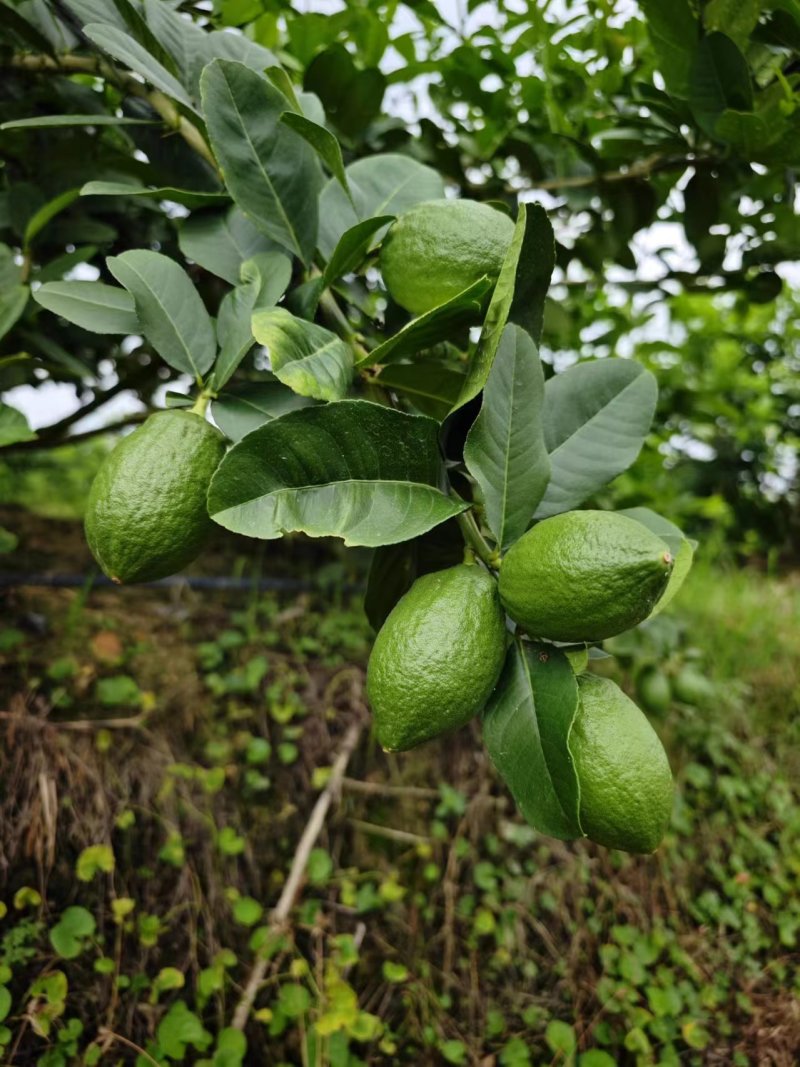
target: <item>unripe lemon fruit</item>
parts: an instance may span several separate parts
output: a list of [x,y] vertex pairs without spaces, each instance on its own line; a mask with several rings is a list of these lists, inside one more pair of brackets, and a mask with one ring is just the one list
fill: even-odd
[[672,696],[669,678],[657,668],[647,668],[639,676],[636,683],[636,691],[637,697],[643,707],[648,711],[655,714],[663,713],[668,709],[671,703]]
[[672,569],[672,558],[666,543],[637,521],[611,512],[589,510],[568,512],[540,521],[511,547],[501,564],[499,580],[500,596],[510,616],[532,636],[566,642],[598,641],[627,630],[647,618],[666,585]]
[[400,216],[390,228],[381,248],[380,267],[386,287],[394,300],[414,315],[420,315],[446,302],[485,276],[496,280],[514,231],[514,223],[507,215],[485,204],[470,200],[442,199],[420,203]]
[[464,725],[480,711],[496,683],[504,661],[506,642],[505,620],[494,579],[480,565],[461,565],[420,577],[392,610],[377,636],[367,668],[367,692],[374,715],[377,738],[383,748],[390,751],[407,750],[442,733]]
[[198,555],[213,524],[207,512],[206,496],[210,480],[225,451],[225,440],[218,430],[197,413],[181,410],[168,410],[151,415],[140,428],[122,440],[105,459],[91,487],[85,519],[86,538],[94,556],[106,574],[119,584],[152,581],[179,571]]
[[568,740],[580,786],[580,821],[585,834],[598,844],[635,853],[651,853],[658,847],[668,826],[672,810],[673,782],[667,756],[657,735],[640,709],[610,680],[585,673],[578,678],[579,706]]

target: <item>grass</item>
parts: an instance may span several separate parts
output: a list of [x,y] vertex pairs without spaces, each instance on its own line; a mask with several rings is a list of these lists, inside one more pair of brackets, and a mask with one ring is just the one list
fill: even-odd
[[[675,704],[655,722],[670,752],[679,788],[668,841],[655,857],[641,858],[544,838],[520,821],[482,752],[477,725],[406,756],[386,757],[365,736],[354,757],[340,803],[316,843],[290,928],[272,931],[266,919],[282,888],[298,839],[348,726],[363,715],[362,670],[371,637],[357,603],[344,595],[299,598],[198,596],[188,591],[20,591],[13,595],[0,635],[2,703],[17,719],[0,722],[0,859],[5,883],[0,900],[0,1061],[54,1067],[96,1063],[295,1064],[495,1064],[499,1067],[795,1064],[800,1056],[800,860],[800,808],[796,748],[800,636],[797,581],[699,564],[671,614],[617,659],[600,665],[630,687],[654,647],[670,673],[691,661],[714,680],[714,702],[703,708]],[[259,955],[269,961],[243,1043],[229,1025],[251,967]]]

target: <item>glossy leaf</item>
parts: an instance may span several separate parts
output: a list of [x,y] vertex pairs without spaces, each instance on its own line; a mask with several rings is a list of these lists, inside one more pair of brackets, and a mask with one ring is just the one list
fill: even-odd
[[687,99],[689,95],[690,70],[695,47],[699,38],[699,26],[692,10],[689,0],[670,0],[669,4],[660,0],[640,0],[640,5],[647,19],[648,30],[658,61],[658,67],[664,78],[668,91],[680,99]]
[[353,352],[350,346],[335,334],[323,327],[296,317],[282,307],[257,312],[253,317],[252,328],[256,340],[267,348],[271,368],[276,377],[301,395],[321,400],[338,400],[345,395],[352,379],[353,363]]
[[290,413],[255,430],[231,449],[216,472],[209,491],[209,514],[222,526],[245,535],[267,539],[279,538],[284,532],[298,530],[315,537],[338,536],[348,545],[374,546],[399,542],[419,535],[465,509],[464,503],[444,495],[439,489],[441,473],[436,422],[420,416],[412,416],[365,401],[344,401]]
[[215,60],[205,69],[201,78],[203,109],[212,146],[225,175],[227,185],[235,201],[261,231],[304,261],[309,262],[316,244],[318,223],[316,196],[319,179],[318,166],[314,152],[306,142],[279,120],[287,105],[286,98],[263,77],[238,62]]
[[215,389],[220,389],[225,385],[255,343],[252,330],[252,317],[255,309],[273,306],[286,290],[291,278],[291,261],[283,252],[265,252],[247,261],[241,266],[242,283],[225,296],[221,302],[217,322],[217,337],[221,348],[215,364],[212,384]]
[[655,410],[658,390],[654,376],[636,363],[620,359],[607,359],[576,365],[548,380],[545,391],[544,420],[545,436],[551,467],[551,477],[545,495],[535,513],[537,520],[573,509],[630,466],[638,455],[650,427]]
[[543,324],[545,301],[555,263],[555,242],[553,229],[545,210],[539,204],[526,205],[525,230],[522,247],[517,265],[512,301],[508,315],[509,321],[525,329],[536,344],[540,342]]
[[300,136],[309,144],[342,187],[345,193],[350,196],[340,144],[334,135],[323,126],[311,120],[304,115],[291,111],[286,111],[281,117],[281,121]]
[[186,272],[174,261],[158,253],[138,248],[107,259],[108,268],[114,276],[133,296],[141,331],[164,360],[176,370],[190,374],[200,381],[213,364],[217,349],[213,325],[200,297]]
[[578,687],[572,668],[565,654],[552,646],[524,645],[516,640],[509,650],[503,672],[482,716],[483,739],[494,766],[507,785],[523,817],[539,831],[554,837],[569,840],[582,836],[579,816],[580,788],[569,746],[569,735],[578,707]]
[[385,364],[413,355],[442,341],[451,339],[454,333],[479,322],[485,298],[491,287],[491,281],[485,276],[446,302],[415,318],[360,360],[360,365]]
[[140,329],[133,296],[124,289],[94,281],[54,281],[40,286],[33,294],[34,300],[49,311],[89,331],[101,334],[119,334],[128,335],[137,333]]
[[323,189],[320,199],[320,220],[319,247],[325,257],[329,259],[342,235],[361,221],[381,215],[398,215],[421,201],[442,198],[445,194],[443,179],[437,172],[407,156],[392,154],[380,154],[351,163],[346,169],[347,180],[352,196],[352,203],[335,178],[331,179]]
[[174,100],[193,110],[194,106],[190,97],[179,81],[144,47],[128,34],[117,27],[101,23],[90,23],[85,25],[83,31],[92,42]]
[[5,130],[52,127],[91,126],[160,125],[160,120],[141,119],[104,113],[80,114],[46,115],[8,121],[0,124],[0,130]]
[[358,268],[366,258],[376,232],[389,224],[394,218],[390,215],[381,215],[358,223],[342,235],[335,248],[324,271],[322,282],[323,287],[328,286],[344,275]]
[[212,403],[211,410],[214,421],[227,436],[235,442],[266,423],[287,413],[308,406],[314,401],[300,396],[275,379],[246,382],[223,391]]
[[32,431],[24,414],[15,408],[0,401],[0,447],[2,447],[37,438],[37,434]]
[[92,181],[85,184],[80,191],[80,196],[111,196],[138,197],[178,203],[192,210],[228,203],[230,199],[227,193],[222,193],[187,190],[169,186],[155,187],[138,186],[123,182],[103,181]]
[[76,188],[67,190],[50,200],[37,210],[29,219],[25,227],[23,238],[23,244],[27,247],[55,216],[67,208],[80,195],[80,190]]
[[518,326],[510,325],[505,329],[483,393],[482,407],[468,435],[464,452],[467,468],[481,488],[488,524],[501,548],[506,549],[524,533],[545,491],[550,475],[550,464],[545,444],[543,424],[544,376],[536,347],[528,334]]

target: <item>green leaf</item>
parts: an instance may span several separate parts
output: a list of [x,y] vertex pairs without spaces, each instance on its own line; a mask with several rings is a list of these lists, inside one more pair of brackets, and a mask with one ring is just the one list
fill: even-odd
[[93,281],[57,281],[44,284],[32,294],[35,301],[51,312],[89,331],[102,334],[118,334],[129,335],[139,333],[140,327],[133,296],[124,289]]
[[309,855],[307,870],[308,878],[311,885],[320,886],[327,884],[334,870],[334,864],[329,854],[325,849],[319,848],[314,848]]
[[200,297],[187,274],[176,262],[161,254],[143,249],[135,249],[107,259],[107,265],[112,274],[133,295],[141,330],[162,358],[176,370],[193,375],[198,383],[213,364],[217,351],[214,327]]
[[222,393],[212,402],[211,412],[215,422],[231,441],[236,442],[249,433],[268,422],[287,413],[310,405],[312,401],[295,393],[277,380],[244,383]]
[[711,136],[715,136],[716,124],[722,113],[729,109],[737,111],[750,112],[753,106],[753,92],[749,67],[745,57],[731,38],[722,33],[715,32],[699,41],[692,64],[690,80],[690,105],[695,118],[702,129]]
[[260,254],[242,264],[242,284],[226,295],[221,302],[217,322],[217,334],[221,350],[215,364],[212,379],[212,387],[217,391],[227,383],[255,342],[251,321],[255,309],[273,306],[286,290],[291,279],[292,262],[283,252],[268,252]]
[[359,222],[376,216],[399,215],[421,201],[445,197],[444,181],[436,171],[407,156],[395,154],[379,154],[352,163],[345,170],[352,198],[351,202],[336,179],[331,179],[323,189],[320,198],[320,220],[319,249],[328,260],[342,236]]
[[288,110],[281,115],[280,120],[308,143],[341,186],[348,197],[350,196],[341,148],[338,140],[329,130],[301,114]]
[[627,360],[611,358],[576,365],[550,379],[546,384],[544,414],[545,440],[550,458],[551,476],[546,492],[534,515],[539,519],[573,509],[631,465],[639,454],[655,412],[658,390],[654,376],[638,364]]
[[209,513],[221,526],[249,536],[272,539],[295,529],[314,537],[341,536],[347,545],[376,546],[406,540],[426,531],[466,509],[465,503],[448,498],[439,489],[441,470],[436,422],[420,416],[412,416],[365,401],[345,401],[290,413],[252,432],[229,451],[213,478],[209,493]]
[[567,656],[553,646],[525,645],[515,641],[509,650],[503,672],[483,714],[483,739],[495,767],[509,788],[519,809],[527,821],[542,833],[567,840],[582,836],[579,818],[579,784],[569,747],[569,735],[578,707],[578,687]]
[[481,410],[469,432],[463,454],[467,468],[478,483],[483,496],[488,524],[501,548],[505,549],[524,533],[546,489],[550,474],[550,464],[545,444],[543,426],[544,375],[535,344],[522,328],[509,325],[504,331],[484,390]]
[[319,179],[319,169],[315,154],[306,142],[279,120],[286,109],[286,98],[264,78],[240,63],[215,60],[204,70],[201,79],[203,109],[212,146],[225,175],[226,183],[235,201],[261,231],[307,263],[311,260],[316,245],[318,222],[316,195]]
[[710,0],[703,10],[703,20],[706,30],[710,32],[719,30],[724,32],[742,47],[746,45],[751,33],[758,23],[762,6],[761,0]]
[[415,544],[412,540],[376,548],[371,560],[364,600],[364,609],[368,620],[375,632],[379,630],[395,605],[411,586],[416,576],[416,561]]
[[695,47],[699,37],[700,27],[694,16],[689,0],[672,0],[668,4],[662,0],[640,0],[640,5],[647,19],[648,31],[657,57],[658,65],[670,94],[681,99],[687,99],[689,95],[690,70]]
[[24,230],[23,239],[24,246],[28,247],[41,230],[58,214],[70,205],[80,194],[80,188],[74,188],[63,192],[43,205],[29,218]]
[[283,1014],[289,1018],[296,1018],[301,1016],[310,1008],[311,998],[309,991],[302,985],[294,983],[281,984],[278,1000],[279,1007]]
[[35,439],[38,435],[30,429],[27,419],[23,413],[11,406],[0,402],[0,448],[20,442]]
[[54,127],[120,125],[160,125],[160,120],[141,119],[105,113],[77,114],[47,115],[9,121],[0,124],[0,130],[22,129],[46,127]]
[[85,941],[94,934],[96,927],[95,919],[88,910],[80,906],[72,906],[65,909],[59,921],[49,932],[49,940],[56,953],[64,959],[74,959],[82,953],[86,946]]
[[572,1025],[563,1021],[555,1019],[548,1023],[545,1033],[545,1039],[550,1049],[555,1053],[561,1053],[564,1057],[573,1056],[577,1046],[577,1036]]
[[379,380],[380,386],[405,395],[420,413],[442,422],[460,394],[464,377],[463,367],[425,360],[410,364],[391,364],[381,369]]
[[231,199],[227,193],[208,192],[187,190],[170,186],[149,187],[114,181],[89,181],[80,190],[80,196],[116,196],[145,198],[178,203],[191,210],[228,203]]
[[322,280],[322,288],[329,286],[342,276],[358,268],[367,256],[374,236],[378,230],[381,230],[393,220],[394,216],[388,215],[381,215],[356,224],[341,236],[325,269]]
[[211,1062],[211,1067],[242,1067],[247,1049],[247,1042],[244,1034],[240,1030],[228,1027],[218,1032],[217,1043],[213,1058]]
[[484,305],[484,298],[492,286],[489,277],[483,277],[446,302],[413,319],[400,330],[375,348],[359,361],[358,365],[385,364],[413,355],[442,341],[450,339],[456,331],[478,322]]
[[153,86],[191,110],[196,110],[189,95],[177,79],[144,47],[128,34],[116,27],[100,23],[90,23],[85,25],[83,31],[89,39],[105,52],[124,64],[132,71],[140,75]]
[[380,114],[382,101],[386,86],[386,78],[378,68],[357,69],[352,57],[343,44],[335,42],[315,56],[307,66],[304,75],[304,86],[318,94],[324,103],[325,111],[334,125],[349,137],[356,137]]
[[166,1015],[161,1019],[156,1032],[157,1041],[163,1054],[178,1062],[184,1060],[187,1046],[190,1045],[199,1051],[203,1051],[209,1047],[213,1037],[204,1029],[198,1016],[191,1012],[184,1001],[179,1000],[172,1005]]
[[0,986],[0,1022],[4,1021],[9,1015],[12,1005],[12,999],[11,994],[7,987],[3,986]]
[[239,283],[242,263],[260,254],[275,251],[278,246],[255,228],[235,204],[225,213],[204,212],[193,215],[182,224],[178,232],[179,247],[186,258],[196,263],[211,273],[235,286]]
[[112,849],[106,845],[93,845],[83,849],[78,858],[76,866],[76,875],[80,881],[88,882],[92,880],[98,872],[112,873],[115,866],[115,858]]
[[248,927],[253,926],[259,921],[263,914],[263,907],[258,901],[251,897],[247,896],[237,897],[232,906],[232,911],[235,921],[239,924]]
[[0,527],[0,554],[7,554],[12,552],[17,548],[19,541],[18,536],[4,527]]
[[536,344],[540,342],[543,324],[545,301],[555,263],[555,240],[552,225],[544,209],[539,205],[534,204],[526,206],[526,227],[514,282],[513,297],[508,317],[510,321],[525,329]]
[[666,587],[649,617],[652,618],[666,608],[681,588],[692,566],[694,554],[694,547],[677,526],[648,508],[638,507],[622,510],[621,513],[641,523],[660,537],[668,546],[675,562]]
[[484,322],[480,338],[470,363],[465,381],[456,408],[461,407],[480,393],[486,382],[506,324],[510,319],[530,331],[540,332],[544,306],[544,299],[554,261],[552,228],[542,208],[535,206],[530,210],[521,202],[515,230],[500,272]]
[[28,302],[30,291],[27,285],[16,285],[2,291],[0,295],[0,338],[4,337],[13,327],[23,313]]
[[278,379],[301,395],[321,400],[338,400],[345,395],[352,381],[353,355],[351,347],[334,333],[318,325],[296,317],[283,308],[273,308],[256,312],[252,320],[253,333],[257,341],[267,348],[272,370]]

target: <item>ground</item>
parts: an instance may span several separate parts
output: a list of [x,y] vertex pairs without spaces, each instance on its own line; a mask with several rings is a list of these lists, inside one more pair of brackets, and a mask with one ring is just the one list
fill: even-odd
[[[216,1064],[552,1064],[715,1064],[794,1065],[800,1057],[800,894],[800,801],[797,712],[800,689],[800,585],[795,581],[701,564],[669,616],[595,667],[632,687],[649,655],[674,672],[692,662],[713,680],[713,697],[702,707],[676,704],[652,721],[666,743],[678,784],[673,822],[663,849],[645,858],[545,838],[521,822],[481,748],[479,724],[407,755],[385,756],[371,740],[362,676],[371,637],[355,590],[361,572],[321,545],[251,549],[220,540],[203,559],[198,574],[283,577],[320,570],[326,585],[304,592],[15,586],[0,595],[0,733],[0,1044],[8,1064],[206,1062]],[[88,574],[91,566],[77,524],[7,510],[0,522],[21,535],[18,552],[1,558],[4,572]],[[290,925],[277,931],[268,921],[307,821],[348,728],[363,724],[342,790],[317,841]],[[230,1023],[258,953],[269,960],[246,1032],[249,1048],[244,1057]]]

